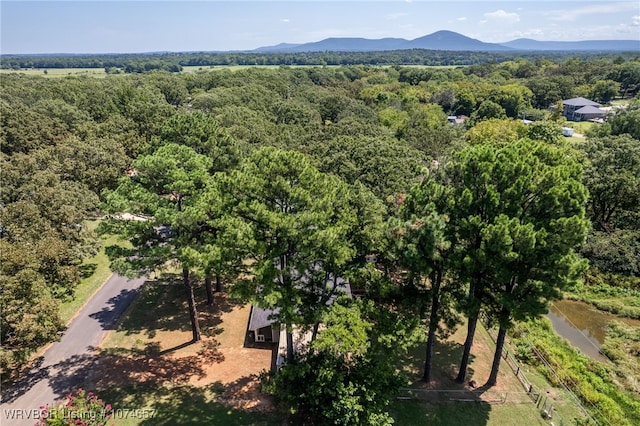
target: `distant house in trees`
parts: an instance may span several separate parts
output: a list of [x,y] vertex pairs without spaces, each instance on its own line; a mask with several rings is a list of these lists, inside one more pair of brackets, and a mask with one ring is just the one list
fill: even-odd
[[450,124],[456,126],[463,125],[467,119],[468,117],[464,115],[460,115],[456,116],[454,115],[452,116],[448,116],[447,119]]
[[572,121],[585,121],[598,119],[602,119],[605,115],[605,111],[598,107],[602,106],[598,103],[581,97],[564,100],[563,103],[563,116]]

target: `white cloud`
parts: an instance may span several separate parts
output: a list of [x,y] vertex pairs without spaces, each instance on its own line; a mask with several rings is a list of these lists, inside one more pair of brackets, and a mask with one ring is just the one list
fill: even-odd
[[640,15],[637,15],[632,17],[632,24],[636,26],[640,26]]
[[286,18],[282,18],[284,19],[281,19],[281,22],[285,23],[289,23],[290,21],[290,20]]
[[619,24],[607,25],[600,25],[584,27],[578,27],[563,25],[554,25],[538,30],[532,30],[522,31],[517,34],[511,33],[515,36],[531,38],[538,40],[565,41],[592,40],[605,40],[626,39],[633,40],[638,38],[638,27],[626,24]]
[[499,20],[514,23],[520,21],[520,16],[516,13],[512,12],[512,13],[505,11],[501,9],[493,12],[484,13],[484,17],[494,20]]
[[461,17],[457,18],[457,21],[466,21],[467,19],[467,17]]

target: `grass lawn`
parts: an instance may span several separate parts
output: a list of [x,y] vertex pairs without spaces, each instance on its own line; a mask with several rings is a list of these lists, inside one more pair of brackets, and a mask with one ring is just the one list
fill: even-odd
[[615,99],[617,100],[613,100],[609,103],[614,106],[625,106],[629,104],[631,100],[632,99]]
[[[414,347],[405,363],[405,371],[409,373],[409,388],[447,390],[453,391],[444,393],[417,393],[419,400],[398,400],[393,402],[390,408],[390,412],[398,425],[548,425],[550,421],[543,418],[540,410],[528,396],[522,394],[524,389],[507,364],[502,361],[497,386],[486,390],[478,389],[481,396],[473,401],[463,402],[452,401],[452,399],[472,399],[473,394],[462,392],[470,389],[469,385],[456,384],[453,380],[457,371],[467,327],[460,326],[455,333],[446,340],[437,344],[434,351],[434,384],[426,385],[420,381],[424,360],[424,343]],[[565,391],[551,386],[541,374],[529,366],[521,365],[528,379],[546,395],[547,400],[554,404],[553,419],[555,424],[571,424],[574,418],[582,416],[579,409]],[[494,345],[486,329],[478,324],[468,372],[467,380],[475,380],[479,387],[488,379],[494,349]],[[505,397],[505,403],[496,402],[500,397]]]
[[[84,304],[100,287],[109,277],[112,273],[109,267],[110,262],[105,253],[105,247],[117,244],[125,244],[116,236],[109,236],[100,239],[100,251],[94,256],[85,260],[81,266],[84,277],[75,290],[75,295],[73,299],[61,303],[60,308],[60,315],[63,322],[67,324]],[[86,224],[90,230],[95,230],[99,221],[90,221]]]
[[577,402],[573,398],[569,392],[563,388],[550,385],[543,375],[535,368],[522,363],[521,366],[527,377],[531,382],[535,386],[539,389],[543,390],[547,397],[553,405],[554,410],[558,418],[564,420],[565,424],[571,424],[572,419],[579,418],[585,418],[584,414],[580,409]]
[[528,405],[534,404],[492,404],[481,402],[459,402],[455,403],[449,402],[434,403],[418,401],[396,401],[391,408],[391,413],[397,425],[405,425],[409,426],[428,425],[456,426],[489,425],[501,426],[506,425],[522,426],[539,425],[549,425],[548,421],[544,420],[537,410],[531,409]]
[[584,135],[591,129],[595,126],[598,126],[599,124],[591,122],[567,122],[565,125],[566,127],[573,128],[575,132]]

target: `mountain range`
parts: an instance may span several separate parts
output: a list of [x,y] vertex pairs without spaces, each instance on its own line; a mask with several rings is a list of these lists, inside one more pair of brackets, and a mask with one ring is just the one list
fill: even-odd
[[277,45],[261,47],[252,52],[277,53],[322,52],[326,51],[351,52],[381,51],[413,49],[490,52],[543,51],[640,51],[640,40],[611,40],[565,41],[538,41],[531,39],[522,38],[503,43],[488,43],[450,31],[439,31],[411,40],[396,38],[369,39],[363,38],[328,38],[320,41],[301,44],[282,43]]

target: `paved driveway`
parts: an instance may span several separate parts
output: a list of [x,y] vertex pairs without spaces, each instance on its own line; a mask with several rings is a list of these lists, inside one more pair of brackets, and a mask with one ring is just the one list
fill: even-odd
[[85,386],[92,381],[93,365],[96,361],[94,350],[104,338],[109,330],[113,328],[117,319],[129,305],[144,282],[144,278],[129,280],[114,273],[86,304],[69,324],[60,341],[53,343],[38,360],[33,369],[20,381],[8,389],[2,389],[2,402],[0,406],[0,425],[34,425],[41,406],[47,404],[52,405],[56,401],[62,399],[76,388]]

